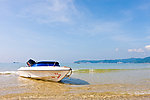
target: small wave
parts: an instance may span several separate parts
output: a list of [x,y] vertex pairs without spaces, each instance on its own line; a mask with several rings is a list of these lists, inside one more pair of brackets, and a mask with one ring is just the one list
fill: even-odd
[[112,72],[119,71],[128,70],[132,70],[130,69],[76,69],[78,70],[73,70],[73,72],[84,73],[99,73]]
[[13,74],[17,74],[17,71],[2,71],[4,72],[0,72],[0,75],[8,75]]
[[149,91],[144,91],[136,92],[133,94],[137,95],[141,95],[150,94],[150,89]]
[[135,95],[149,95],[150,94],[150,90],[142,90],[144,91],[140,90],[142,91],[129,92],[124,94]]

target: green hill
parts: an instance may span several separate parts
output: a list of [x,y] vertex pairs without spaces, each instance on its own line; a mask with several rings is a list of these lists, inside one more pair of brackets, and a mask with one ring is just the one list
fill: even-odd
[[150,63],[150,57],[146,57],[144,58],[134,58],[122,59],[108,60],[80,60],[73,62],[76,63]]

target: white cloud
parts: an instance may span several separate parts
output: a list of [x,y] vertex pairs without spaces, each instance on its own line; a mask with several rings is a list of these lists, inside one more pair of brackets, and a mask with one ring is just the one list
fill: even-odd
[[89,21],[83,22],[80,24],[75,28],[72,28],[74,29],[70,31],[75,32],[75,34],[78,33],[85,35],[94,36],[101,35],[107,37],[109,37],[113,35],[114,37],[114,35],[122,32],[120,23],[119,22],[115,22],[103,21],[97,20],[99,21]]
[[30,19],[45,23],[56,22],[67,22],[71,21],[73,16],[77,17],[77,15],[79,15],[77,10],[74,4],[73,0],[44,0],[42,1],[30,4],[22,9],[20,14],[19,15],[26,18],[30,18]]
[[149,10],[150,8],[150,2],[146,2],[146,3],[141,4],[138,8],[141,10]]
[[119,48],[116,48],[115,51],[118,52],[119,50]]
[[145,49],[150,50],[150,45],[146,45],[145,48]]
[[112,38],[113,40],[121,42],[127,42],[131,43],[132,42],[137,41],[137,39],[130,36],[124,33],[120,34],[122,33],[115,35],[112,36]]
[[139,52],[144,52],[144,50],[140,48],[138,49],[128,49],[128,52],[136,52],[141,53]]
[[120,32],[120,24],[116,22],[99,22],[98,24],[94,23],[93,27],[90,28],[92,28],[91,31],[91,32],[95,34],[96,33],[118,33],[119,30]]
[[[123,32],[121,28],[121,23],[117,21],[118,22],[112,22],[100,20],[95,20],[97,21],[90,20],[87,15],[89,15],[89,12],[86,12],[85,9],[76,9],[79,8],[75,5],[74,0],[46,0],[38,2],[30,3],[28,4],[30,5],[23,7],[25,8],[21,9],[19,16],[21,16],[25,18],[43,23],[55,23],[60,22],[62,26],[63,23],[70,23],[74,22],[73,27],[68,28],[66,34],[67,33],[75,34],[79,33],[84,35],[95,36],[100,34],[101,35],[106,35],[110,37],[111,37],[111,33],[114,37],[114,34],[118,34]],[[85,19],[89,19],[86,21],[85,23]],[[83,14],[86,13],[86,16]],[[82,8],[84,8],[83,6]]]

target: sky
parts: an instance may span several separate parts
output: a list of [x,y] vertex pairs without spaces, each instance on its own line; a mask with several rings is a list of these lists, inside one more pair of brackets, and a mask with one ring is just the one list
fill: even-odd
[[73,62],[77,60],[83,60],[89,59],[93,60],[102,59],[115,59],[137,57],[145,57],[150,56],[150,0],[0,0],[0,62],[12,62],[16,61],[21,62],[25,62],[31,58],[35,60],[54,60],[62,62]]

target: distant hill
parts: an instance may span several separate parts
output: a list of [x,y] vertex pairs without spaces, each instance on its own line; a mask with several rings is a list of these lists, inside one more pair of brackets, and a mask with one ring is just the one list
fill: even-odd
[[80,60],[73,62],[76,63],[150,63],[150,57],[146,57],[144,58],[134,58],[122,59],[108,60]]

